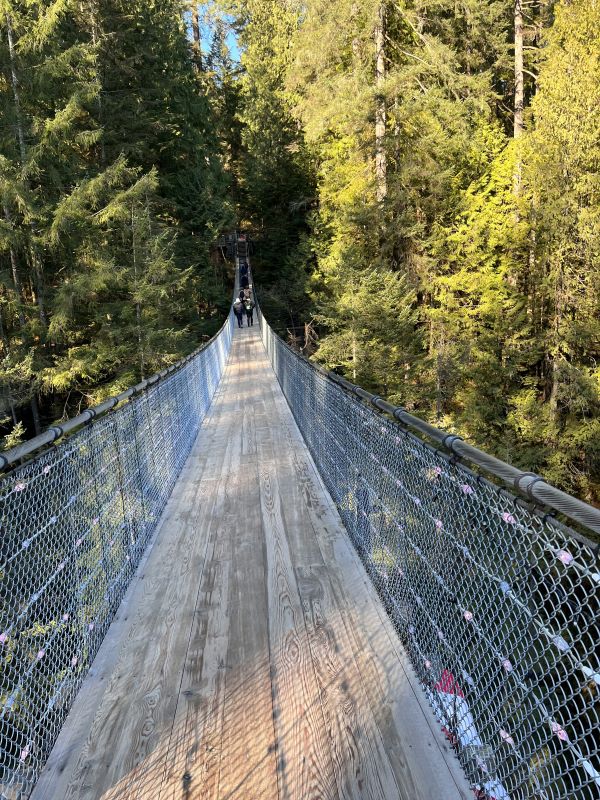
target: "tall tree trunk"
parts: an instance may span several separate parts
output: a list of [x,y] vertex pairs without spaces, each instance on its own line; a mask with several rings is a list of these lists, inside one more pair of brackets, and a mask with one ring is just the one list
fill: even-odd
[[[16,60],[11,16],[6,13],[7,33],[11,72],[11,77],[17,134],[22,170],[25,165],[27,154],[22,116]],[[32,222],[30,225],[32,237],[29,249],[30,270],[35,288],[35,299],[41,323],[46,325],[46,317],[44,299],[43,276],[41,261],[34,242],[35,230]]]
[[[523,19],[522,0],[514,0],[514,84],[515,88],[514,97],[514,120],[513,131],[516,140],[524,133],[524,66],[523,33]],[[517,154],[514,170],[513,181],[513,190],[516,198],[520,196],[522,181],[522,165],[520,156]],[[518,208],[515,213],[517,223],[519,220],[519,213]]]
[[21,161],[23,166],[26,158],[26,152],[24,134],[22,122],[21,109],[15,53],[12,24],[12,20],[10,14],[6,13],[7,35],[9,53],[11,70],[11,79],[15,111],[15,117]]
[[[9,246],[9,252],[14,291],[17,299],[17,310],[19,322],[22,329],[25,327],[26,321],[23,305],[24,299],[22,286],[16,252],[12,244]],[[12,217],[8,205],[4,204],[3,207],[4,218],[8,226],[12,229]]]
[[559,265],[555,279],[554,293],[553,326],[553,333],[552,350],[550,354],[551,369],[550,380],[549,406],[554,422],[558,425],[560,421],[560,415],[558,401],[558,397],[560,386],[560,362],[562,358],[561,349],[561,339],[564,303],[564,277],[562,267]]
[[192,5],[192,23],[193,45],[194,62],[197,70],[202,71],[202,61],[201,46],[200,27],[198,5],[195,1]]
[[141,305],[139,299],[139,276],[136,231],[134,206],[132,205],[131,217],[132,235],[132,257],[134,272],[134,289],[136,296],[135,308],[136,312],[136,327],[138,343],[138,349],[140,364],[140,370],[141,380],[145,379],[145,365],[143,339],[141,313]]
[[[99,124],[102,129],[100,139],[100,163],[104,166],[106,162],[104,126],[104,111],[102,97],[102,82],[99,70],[96,70],[96,78],[99,87],[97,104],[98,108],[98,118]],[[89,9],[90,31],[95,54],[97,51],[99,36],[97,14],[97,1],[91,0],[88,7]]]
[[439,424],[441,420],[443,408],[442,399],[442,356],[441,351],[438,351],[436,358],[436,422]]
[[377,190],[376,194],[378,202],[382,202],[387,197],[387,162],[385,148],[386,116],[386,107],[384,91],[384,84],[386,75],[385,52],[385,28],[386,16],[385,3],[381,2],[378,9],[378,14],[374,33],[376,57],[376,81],[377,101],[375,126],[376,176]]
[[[14,427],[18,424],[18,420],[16,412],[14,400],[12,394],[10,383],[7,381],[6,385],[7,397],[13,424]],[[0,340],[3,346],[5,355],[10,356],[10,344],[4,328],[2,310],[0,307]]]
[[[45,296],[43,280],[43,274],[41,261],[35,245],[32,241],[29,254],[30,262],[30,272],[33,278],[34,294],[34,304],[37,306],[39,319],[43,326],[46,326],[47,318],[45,308]],[[32,225],[32,234],[34,234],[33,227]]]
[[523,37],[524,33],[523,20],[522,0],[515,0],[514,11],[514,70],[515,74],[514,78],[515,82],[514,109],[514,138],[520,137],[524,130],[524,122],[523,118],[524,106],[524,62]]
[[[17,136],[19,147],[21,166],[24,167],[27,155],[22,116],[18,76],[17,72],[14,41],[11,16],[6,13],[7,35],[11,72],[11,77]],[[35,300],[42,325],[46,324],[42,267],[33,239],[29,249],[30,268],[35,288]],[[30,224],[32,236],[35,232],[32,224]]]
[[41,421],[40,416],[37,396],[34,392],[30,400],[30,407],[32,415],[33,422],[35,434],[37,437],[42,431]]
[[[24,298],[23,289],[18,266],[18,262],[15,250],[11,244],[9,252],[14,291],[17,299],[17,304],[19,324],[22,331],[25,331],[26,319],[24,311]],[[36,435],[41,433],[41,427],[38,404],[35,394],[33,394],[30,401],[32,416]],[[8,207],[4,205],[3,210],[5,219],[8,225],[12,226],[12,219]]]
[[[21,165],[24,169],[27,156],[22,116],[12,23],[11,15],[6,12],[7,35],[11,72],[11,80],[15,114],[15,118]],[[44,297],[41,265],[32,239],[30,246],[30,265],[36,289],[36,302],[41,322],[45,325],[46,319],[43,297]],[[11,265],[15,290],[19,299],[19,322],[23,329],[25,325],[25,318],[22,304],[24,299],[15,252],[11,246],[10,253]],[[32,416],[36,435],[42,432],[37,398],[34,391],[30,401]],[[4,205],[4,215],[7,222],[11,222],[10,212],[8,206]],[[33,225],[30,225],[32,236],[34,235]]]

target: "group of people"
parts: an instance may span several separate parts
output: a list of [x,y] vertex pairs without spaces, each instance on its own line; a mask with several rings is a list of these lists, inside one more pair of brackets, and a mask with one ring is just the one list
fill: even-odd
[[249,287],[248,272],[248,266],[246,262],[240,262],[240,284],[241,288],[238,296],[233,303],[233,308],[238,324],[239,329],[243,327],[243,319],[245,313],[247,322],[248,327],[253,326],[253,313],[255,305],[252,297],[252,293]]

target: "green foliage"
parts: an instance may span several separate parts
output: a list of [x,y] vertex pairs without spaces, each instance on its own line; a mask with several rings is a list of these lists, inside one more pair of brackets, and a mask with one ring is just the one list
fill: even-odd
[[[25,437],[26,432],[23,424],[20,420],[16,425],[14,425],[10,431],[2,440],[2,445],[3,449],[9,449],[14,447],[21,443]],[[7,421],[3,421],[4,425]]]
[[[533,129],[524,144],[524,180],[531,198],[532,218],[536,234],[534,267],[543,311],[543,325],[540,332],[544,355],[539,367],[539,391],[547,406],[536,433],[550,451],[548,458],[548,474],[558,483],[589,498],[597,498],[599,493],[600,445],[598,420],[600,413],[600,209],[598,202],[600,183],[600,106],[598,100],[600,73],[600,9],[596,3],[575,2],[557,5],[553,27],[547,31],[540,68],[539,91],[532,104]],[[517,424],[522,418],[515,412]]]
[[18,0],[3,3],[0,21],[0,197],[3,206],[0,227],[0,381],[6,406],[19,411],[29,402],[36,426],[101,398],[176,360],[217,328],[227,298],[221,273],[209,257],[212,243],[233,221],[218,131],[218,113],[211,78],[195,71],[179,0],[140,3],[118,0]]
[[[200,6],[204,27],[201,58],[192,54],[180,0],[88,0],[4,0],[0,22],[0,335],[3,412],[16,422],[15,411],[29,403],[35,423],[39,398],[45,420],[107,395],[189,351],[202,335],[213,331],[226,305],[222,273],[210,256],[211,243],[235,221],[252,232],[254,273],[268,318],[295,343],[306,322],[317,332],[317,361],[501,456],[595,502],[599,497],[600,340],[600,104],[600,17],[596,2],[538,3],[526,6],[524,91],[526,131],[513,141],[513,4],[503,0],[390,3],[385,0],[212,0]],[[228,51],[227,29],[237,30],[240,63]]]
[[[258,261],[268,285],[266,309],[282,332],[311,319],[319,336],[315,359],[523,468],[537,470],[566,489],[595,502],[600,498],[598,448],[600,318],[599,123],[600,16],[596,3],[534,4],[526,7],[524,92],[527,111],[525,134],[513,141],[513,5],[504,0],[390,3],[385,0],[319,0],[281,5],[265,0],[241,0],[236,4],[244,49],[241,180],[253,224],[269,242],[267,266]],[[384,19],[383,67],[376,69],[378,25]],[[375,171],[377,148],[385,154],[384,176]],[[383,139],[377,139],[375,120],[385,120]],[[313,187],[302,190],[302,175]]]
[[289,292],[304,274],[302,239],[306,231],[305,212],[312,202],[314,195],[313,171],[302,134],[291,112],[292,100],[284,85],[286,71],[293,58],[293,36],[298,24],[299,7],[292,2],[285,4],[272,0],[237,0],[232,4],[239,30],[239,43],[242,49],[237,121],[241,132],[238,154],[238,198],[239,218],[243,227],[250,227],[256,247],[253,262],[255,278],[261,289],[268,308],[282,325],[292,325],[308,313],[304,292],[296,292],[295,301],[288,298]]
[[415,331],[417,315],[414,306],[414,293],[406,287],[406,280],[393,273],[373,269],[369,271],[344,271],[339,275],[335,293],[330,294],[332,307],[327,318],[331,332],[322,343],[316,358],[328,368],[351,374],[354,381],[368,389],[381,388],[394,401],[404,404],[410,401],[414,382],[418,377],[413,370],[420,343]]

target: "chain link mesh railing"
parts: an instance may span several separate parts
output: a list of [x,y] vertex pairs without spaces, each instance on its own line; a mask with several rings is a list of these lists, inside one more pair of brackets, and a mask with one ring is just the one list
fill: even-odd
[[233,326],[231,314],[220,332],[208,345],[157,381],[144,381],[144,390],[110,413],[91,420],[70,437],[0,479],[1,532],[0,549],[0,797],[20,800],[28,797],[58,735],[63,722],[125,592],[193,444],[221,376],[230,347]]
[[288,403],[353,542],[373,580],[406,647],[422,685],[479,798],[502,800],[598,800],[600,796],[600,568],[597,547],[533,506],[482,477],[359,400],[286,346],[261,318],[263,340]]

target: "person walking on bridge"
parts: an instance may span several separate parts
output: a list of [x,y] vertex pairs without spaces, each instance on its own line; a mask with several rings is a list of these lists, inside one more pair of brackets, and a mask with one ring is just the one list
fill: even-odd
[[244,306],[243,301],[241,297],[235,299],[233,306],[234,313],[237,319],[239,329],[243,327],[243,322]]
[[247,320],[247,326],[253,326],[253,318],[254,302],[250,297],[245,300],[245,308]]

